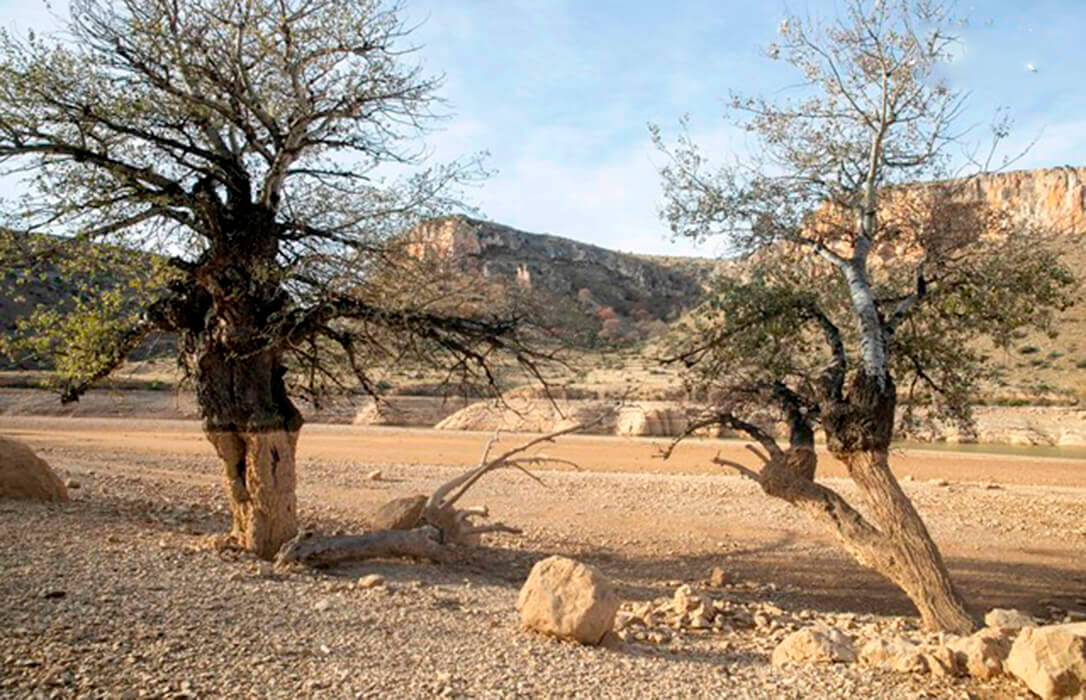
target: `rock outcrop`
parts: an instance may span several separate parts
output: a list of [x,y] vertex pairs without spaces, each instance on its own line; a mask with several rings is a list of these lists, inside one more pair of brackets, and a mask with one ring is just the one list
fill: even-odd
[[563,429],[579,424],[590,425],[584,432],[595,434],[609,434],[614,433],[617,409],[612,402],[588,400],[554,400],[508,396],[502,400],[486,401],[473,404],[449,416],[433,426],[441,430],[458,430],[524,432],[545,433]]
[[587,644],[598,644],[611,629],[621,602],[612,585],[595,568],[565,557],[553,556],[536,563],[520,592],[516,606],[523,628],[560,638]]
[[46,501],[69,501],[66,486],[47,463],[35,454],[31,448],[22,442],[6,437],[0,436],[0,498]]
[[452,216],[425,222],[412,232],[411,253],[418,257],[436,256],[459,263],[462,267],[522,288],[529,288],[573,300],[582,289],[587,289],[596,306],[613,308],[619,314],[629,314],[638,309],[657,319],[666,319],[699,301],[702,291],[701,283],[716,266],[709,261],[692,259],[670,259],[623,253],[553,235],[528,233],[510,227],[460,216]]

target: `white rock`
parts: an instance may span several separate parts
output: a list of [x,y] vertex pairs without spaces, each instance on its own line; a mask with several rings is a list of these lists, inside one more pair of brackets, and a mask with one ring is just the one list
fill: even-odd
[[983,680],[1003,674],[1003,664],[1010,650],[1010,641],[1007,635],[999,629],[986,628],[970,636],[950,641],[947,645],[958,657],[958,661],[972,677]]
[[1086,699],[1086,622],[1042,627],[1025,627],[1019,633],[1004,664],[1007,671],[1025,683],[1029,689],[1045,700],[1064,698]]
[[872,639],[865,643],[861,648],[858,655],[859,662],[866,665],[893,669],[895,660],[903,656],[917,651],[916,645],[900,637],[894,636],[893,637]]
[[1038,622],[1035,618],[1028,614],[1016,609],[1006,609],[996,608],[989,611],[984,618],[985,626],[991,628],[1018,629],[1025,627],[1037,626]]
[[357,586],[360,588],[372,588],[380,585],[384,583],[384,580],[382,576],[378,574],[369,574],[360,577],[357,581]]
[[327,597],[316,602],[313,607],[314,611],[323,612],[328,610],[333,606],[333,601]]
[[587,644],[598,644],[613,626],[615,616],[621,602],[611,583],[592,567],[564,557],[553,556],[536,563],[520,592],[516,606],[523,627],[560,638],[573,640]]
[[682,615],[703,605],[700,596],[694,594],[692,588],[688,585],[681,585],[675,591],[673,595],[672,604],[673,611],[677,614]]
[[855,661],[857,657],[855,649],[849,637],[836,628],[820,626],[806,628],[788,635],[782,641],[774,650],[771,657],[772,665],[779,666],[784,664],[850,662]]
[[366,479],[373,481],[378,481],[382,479],[383,475],[381,470],[375,470],[368,473]]

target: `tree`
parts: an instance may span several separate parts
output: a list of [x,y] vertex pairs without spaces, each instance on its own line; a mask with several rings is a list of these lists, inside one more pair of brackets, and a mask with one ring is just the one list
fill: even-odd
[[[294,454],[302,417],[289,396],[297,376],[313,392],[341,381],[344,369],[375,393],[370,363],[408,356],[425,359],[456,372],[492,379],[488,367],[494,352],[508,351],[531,368],[540,356],[521,343],[524,331],[514,311],[490,303],[411,255],[405,230],[452,205],[453,188],[478,171],[474,162],[422,168],[418,137],[435,116],[439,81],[410,63],[398,7],[373,0],[119,0],[74,0],[64,36],[0,37],[0,163],[25,178],[26,194],[4,205],[6,242],[27,263],[29,247],[43,248],[75,273],[86,272],[88,243],[104,243],[157,255],[128,256],[139,269],[114,270],[113,280],[142,279],[145,294],[137,308],[100,293],[114,308],[81,336],[54,337],[49,346],[81,360],[57,366],[68,371],[63,394],[68,401],[118,365],[138,340],[156,328],[178,334],[184,362],[194,381],[205,432],[224,465],[233,518],[233,536],[243,546],[268,559],[296,533]],[[60,232],[64,240],[29,235],[37,232]],[[155,277],[147,269],[168,257]]]
[[[710,401],[711,411],[690,430],[716,423],[749,435],[760,444],[761,469],[727,463],[759,482],[766,494],[788,500],[831,528],[846,549],[861,563],[889,578],[913,600],[927,627],[964,633],[975,626],[927,529],[890,469],[889,456],[900,392],[907,412],[969,421],[969,398],[988,374],[980,338],[1006,343],[1015,327],[1047,324],[1053,310],[1068,302],[1072,278],[1043,236],[971,196],[968,180],[951,179],[949,145],[962,143],[956,126],[965,96],[939,79],[939,66],[950,59],[953,20],[944,5],[926,0],[850,0],[842,16],[824,23],[790,17],[780,24],[781,43],[768,50],[798,70],[804,82],[798,97],[777,102],[733,95],[732,116],[761,146],[755,156],[713,170],[686,130],[672,147],[653,126],[654,141],[670,157],[661,172],[667,198],[663,214],[676,234],[695,238],[723,233],[746,259],[738,271],[718,281],[713,295],[675,342],[672,360],[685,362],[694,391]],[[816,481],[815,431],[821,429],[830,453],[845,464],[863,499],[864,513]],[[773,437],[772,423],[783,420],[791,444],[782,449]],[[996,142],[1007,133],[1003,121],[995,127]]]

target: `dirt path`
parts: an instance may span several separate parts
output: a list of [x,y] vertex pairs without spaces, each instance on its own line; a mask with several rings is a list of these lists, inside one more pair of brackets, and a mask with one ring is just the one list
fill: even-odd
[[[302,459],[349,460],[369,464],[435,464],[457,466],[475,464],[490,434],[484,433],[405,428],[316,424],[304,427],[298,450]],[[196,421],[125,418],[76,418],[0,416],[0,432],[33,444],[107,450],[136,454],[209,456],[213,454]],[[587,471],[668,474],[721,474],[721,469],[710,462],[715,455],[751,463],[752,459],[741,441],[690,439],[679,446],[670,460],[662,460],[660,452],[670,444],[668,439],[597,436],[569,436],[543,450],[550,455],[571,460]],[[931,450],[899,450],[891,462],[899,477],[909,476],[920,481],[944,478],[962,482],[1079,487],[1086,487],[1086,462],[1070,459],[1036,458],[996,454],[939,452]],[[819,465],[820,477],[845,477],[843,465],[824,452]],[[505,438],[512,444],[519,438],[511,434]]]

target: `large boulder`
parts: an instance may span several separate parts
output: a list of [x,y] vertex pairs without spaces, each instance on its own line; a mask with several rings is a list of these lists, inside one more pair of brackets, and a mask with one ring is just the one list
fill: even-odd
[[68,501],[69,498],[64,484],[47,463],[36,455],[26,444],[16,440],[0,436],[0,498],[46,501]]
[[565,557],[553,556],[536,563],[520,592],[516,607],[524,628],[560,638],[587,644],[598,644],[613,627],[615,616],[621,602],[611,583],[592,567]]
[[856,651],[850,638],[835,627],[817,626],[802,629],[785,637],[772,653],[771,661],[774,666],[789,664],[850,662],[857,660]]
[[1058,698],[1071,698],[1086,700],[1086,622],[1042,627],[1025,627],[1019,633],[1004,664],[1007,671],[1021,680],[1035,693],[1046,700]]

